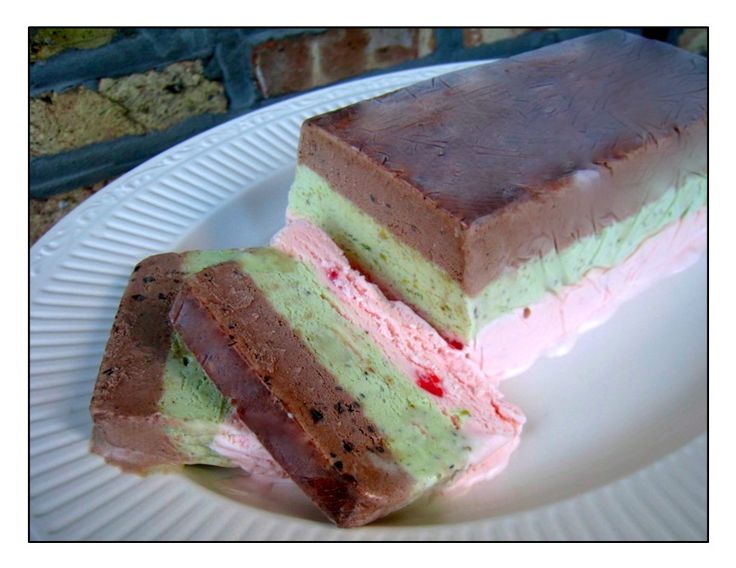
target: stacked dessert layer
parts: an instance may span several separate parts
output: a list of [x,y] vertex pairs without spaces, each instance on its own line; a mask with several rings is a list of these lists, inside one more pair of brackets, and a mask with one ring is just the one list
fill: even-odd
[[359,526],[409,503],[430,489],[465,486],[500,472],[517,444],[524,418],[516,408],[506,402],[477,366],[446,344],[438,334],[407,307],[389,301],[348,264],[341,252],[320,229],[303,222],[290,225],[276,237],[276,248],[160,255],[144,261],[134,272],[118,313],[92,402],[95,425],[94,450],[112,462],[137,471],[193,463],[243,467],[247,472],[276,477],[288,474],[337,525]]
[[[439,333],[403,303],[388,300],[377,286],[367,281],[363,275],[352,268],[342,252],[323,231],[306,221],[295,221],[284,228],[273,238],[273,246],[313,268],[322,285],[328,290],[335,310],[356,329],[363,332],[381,351],[383,355],[415,388],[419,387],[462,434],[466,458],[441,489],[445,491],[451,489],[466,488],[479,481],[493,477],[506,466],[510,455],[516,447],[525,418],[518,409],[506,401],[480,365],[460,351],[448,345]],[[403,428],[411,422],[410,413],[404,413],[400,419]],[[397,395],[392,388],[388,396]]]
[[163,254],[147,258],[135,267],[121,301],[100,368],[90,408],[94,424],[92,450],[128,471],[142,472],[185,464],[206,464],[231,467],[239,461],[229,460],[228,445],[236,444],[236,459],[247,463],[250,472],[273,476],[284,476],[283,471],[236,416],[229,402],[210,381],[195,358],[173,330],[167,318],[171,305],[186,280],[206,266],[237,257],[241,251],[230,250]]
[[478,341],[485,326],[516,309],[533,313],[546,294],[560,294],[594,269],[613,269],[632,255],[643,242],[706,207],[707,80],[705,59],[665,44],[611,30],[436,78],[305,121],[302,130],[297,171],[289,201],[288,217],[309,219],[324,229],[347,254],[351,262],[391,294],[412,306],[456,346],[472,344],[476,352],[485,348]]

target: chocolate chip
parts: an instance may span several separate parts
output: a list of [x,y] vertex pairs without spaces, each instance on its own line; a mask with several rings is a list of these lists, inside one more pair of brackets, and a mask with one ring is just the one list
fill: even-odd
[[156,280],[153,276],[147,276],[142,279],[144,283],[148,283],[153,282]]
[[371,202],[376,203],[377,201],[375,196],[371,194],[369,195]]
[[355,483],[357,481],[352,475],[345,473],[340,476],[344,479],[344,480],[351,483]]
[[341,402],[339,402],[334,405],[335,410],[339,413],[337,414],[341,414],[345,412],[345,408]]
[[104,371],[103,370],[103,374],[107,375],[108,376],[112,374],[113,372],[113,368],[109,368]]
[[168,298],[167,297],[164,293],[159,292],[158,297],[160,300],[164,300]]
[[343,463],[342,462],[338,460],[333,465],[338,471],[342,471],[343,467]]
[[147,298],[145,296],[140,294],[137,294],[132,296],[132,299],[139,302],[143,301]]
[[320,421],[324,418],[322,413],[318,410],[313,408],[310,411],[311,416],[314,422],[315,423],[321,422]]
[[141,265],[139,264],[134,267],[133,272],[137,272],[141,267]]
[[263,377],[263,381],[266,385],[270,385],[273,377],[266,375]]
[[336,456],[338,455],[332,452],[330,452],[330,457],[334,458],[338,457]]
[[182,360],[182,364],[183,362],[184,366],[188,366],[189,364],[189,358],[187,357],[183,357]]
[[349,453],[353,451],[354,447],[353,444],[348,441],[343,441],[343,449],[347,452]]
[[375,447],[375,450],[380,453],[384,453],[385,452],[385,448],[384,447],[379,445]]
[[531,310],[529,307],[525,307],[523,311],[523,317],[526,319],[530,317],[531,315]]

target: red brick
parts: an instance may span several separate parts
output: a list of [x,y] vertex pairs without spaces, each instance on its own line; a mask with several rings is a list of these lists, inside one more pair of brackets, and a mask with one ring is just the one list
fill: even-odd
[[273,96],[279,94],[308,89],[312,82],[311,70],[310,40],[306,37],[270,40],[259,45],[253,50],[253,65],[260,90],[264,96]]
[[349,29],[332,31],[315,42],[312,47],[317,49],[317,58],[312,60],[312,81],[314,86],[330,83],[348,77],[359,74],[368,69],[367,58],[368,47],[370,39],[366,30],[353,28]]
[[300,91],[327,84],[372,70],[385,68],[430,54],[435,50],[433,30],[412,28],[334,28],[318,34],[311,34],[266,41],[256,46],[253,52],[253,63],[258,84],[265,98]]

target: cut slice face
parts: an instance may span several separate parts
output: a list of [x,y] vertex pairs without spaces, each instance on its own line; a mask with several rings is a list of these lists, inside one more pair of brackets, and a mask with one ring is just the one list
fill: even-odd
[[[339,277],[278,249],[247,250],[235,260],[202,270],[185,284],[170,313],[173,326],[214,383],[277,462],[333,522],[341,526],[359,526],[400,508],[430,489],[454,483],[472,465],[497,459],[490,467],[501,467],[517,443],[524,417],[486,381],[483,387],[461,384],[429,362],[420,367],[395,351],[388,353],[376,327],[350,315],[352,309],[330,284]],[[276,243],[288,240],[288,230]],[[414,315],[416,325],[426,325]],[[335,248],[328,253],[338,260]],[[393,313],[383,320],[393,321]]]
[[471,350],[448,342],[431,326],[402,302],[388,300],[378,287],[353,268],[337,245],[319,228],[304,220],[291,222],[274,237],[272,246],[310,265],[318,275],[320,283],[328,289],[341,316],[366,332],[381,349],[388,360],[417,386],[429,394],[431,399],[460,429],[464,436],[478,443],[463,469],[455,474],[445,489],[468,487],[477,481],[490,478],[504,468],[509,456],[515,447],[524,418],[516,408],[506,402]]

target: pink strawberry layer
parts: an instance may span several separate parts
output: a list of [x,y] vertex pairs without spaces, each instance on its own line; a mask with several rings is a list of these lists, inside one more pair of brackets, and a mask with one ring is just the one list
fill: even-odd
[[611,317],[619,306],[659,280],[686,269],[697,261],[707,245],[707,208],[703,208],[670,225],[641,244],[635,252],[622,263],[611,269],[593,269],[577,284],[566,287],[558,293],[550,293],[534,305],[516,310],[497,319],[482,329],[475,344],[466,348],[471,357],[485,373],[497,380],[517,375],[526,370],[541,356],[559,356],[569,352],[581,334],[601,324]]
[[[274,239],[272,245],[300,261],[312,266],[337,301],[336,309],[349,321],[367,331],[396,367],[432,396],[436,404],[455,420],[472,449],[467,466],[444,491],[457,490],[468,487],[480,479],[488,479],[504,469],[515,448],[525,419],[517,408],[504,400],[501,394],[466,353],[449,346],[437,332],[403,303],[389,301],[378,288],[351,267],[341,251],[323,231],[306,221],[300,220],[289,223]],[[236,418],[223,425],[211,444],[213,450],[256,477],[284,480],[285,474],[242,422]]]
[[288,479],[287,474],[260,442],[252,431],[236,416],[231,416],[228,421],[222,424],[212,442],[210,448],[220,455],[230,460],[235,466],[239,466],[253,476],[274,479]]
[[377,286],[368,282],[362,274],[352,268],[342,252],[323,231],[305,220],[293,220],[273,238],[272,246],[313,267],[337,302],[336,308],[348,321],[365,330],[398,370],[415,382],[416,386],[427,391],[437,406],[454,421],[472,449],[467,466],[453,478],[450,488],[467,487],[479,480],[491,477],[503,469],[517,444],[525,418],[517,408],[508,402],[468,354],[452,347],[428,324],[403,303],[388,300]]

